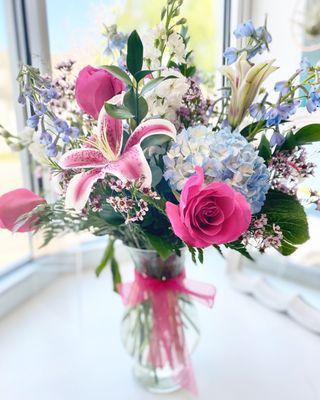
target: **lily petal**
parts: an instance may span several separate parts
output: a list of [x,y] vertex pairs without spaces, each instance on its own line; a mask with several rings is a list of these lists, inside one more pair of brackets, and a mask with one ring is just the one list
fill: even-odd
[[64,169],[89,168],[103,167],[108,161],[100,151],[96,149],[90,148],[83,148],[71,150],[65,153],[61,158],[58,164]]
[[[121,150],[123,138],[123,129],[122,120],[114,118],[107,114],[104,105],[99,113],[98,124],[98,135],[97,133],[98,140],[103,147],[105,151],[109,156],[110,159],[114,159],[118,158]],[[108,103],[118,105],[123,103],[124,91],[120,94],[115,96],[108,101]]]
[[170,121],[163,119],[150,119],[140,124],[133,132],[129,138],[126,144],[125,151],[136,145],[140,145],[143,140],[148,137],[154,135],[166,135],[175,140],[176,134],[176,129],[174,125]]
[[151,187],[152,178],[152,174],[148,163],[140,146],[136,145],[123,152],[119,159],[115,161],[109,162],[103,169],[104,173],[109,173],[117,177],[124,182],[131,181],[135,181],[139,179],[144,178],[143,182],[142,187]]
[[103,106],[99,114],[98,123],[98,131],[97,136],[99,141],[105,150],[107,154],[111,152],[112,153],[108,155],[110,159],[116,159],[119,155],[121,150],[123,137],[123,129],[122,120],[114,118],[108,115],[104,107]]
[[99,179],[103,179],[105,177],[105,173],[101,168],[98,168],[82,173],[75,175],[70,181],[67,189],[65,201],[65,208],[72,208],[79,212],[84,208],[88,200],[92,187]]

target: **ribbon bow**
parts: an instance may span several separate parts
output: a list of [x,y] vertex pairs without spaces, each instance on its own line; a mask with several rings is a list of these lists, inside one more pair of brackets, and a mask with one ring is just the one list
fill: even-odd
[[163,368],[168,365],[177,372],[175,379],[180,386],[188,390],[194,394],[197,394],[197,387],[186,343],[183,321],[178,300],[180,295],[187,295],[209,307],[213,306],[215,294],[215,289],[212,285],[187,279],[184,271],[176,277],[164,280],[156,279],[141,273],[135,270],[135,280],[132,282],[118,284],[118,290],[125,305],[135,306],[145,301],[150,301],[153,315],[153,324],[150,338],[149,357],[149,361],[154,368]]

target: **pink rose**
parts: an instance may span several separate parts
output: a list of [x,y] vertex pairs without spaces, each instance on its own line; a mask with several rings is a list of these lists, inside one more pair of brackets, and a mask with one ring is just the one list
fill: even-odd
[[75,88],[75,94],[77,102],[81,109],[86,113],[97,119],[100,111],[105,102],[109,100],[116,95],[121,93],[125,87],[124,83],[106,70],[101,68],[95,68],[91,66],[87,66],[81,70],[77,78]]
[[[4,228],[13,231],[17,221],[19,217],[33,210],[38,205],[46,202],[46,200],[27,189],[22,188],[11,191],[1,196],[0,197],[0,228]],[[19,232],[28,232],[33,230],[35,227],[30,225],[35,222],[35,217],[29,219],[26,223],[17,230]]]
[[166,213],[172,225],[175,234],[180,238],[188,245],[200,248],[204,248],[214,244],[223,244],[237,240],[242,233],[246,231],[250,223],[251,217],[250,207],[243,195],[235,191],[227,184],[220,182],[213,182],[204,187],[204,174],[202,168],[196,167],[197,175],[190,177],[187,181],[182,191],[181,195],[180,204],[176,205],[170,202],[166,202]]

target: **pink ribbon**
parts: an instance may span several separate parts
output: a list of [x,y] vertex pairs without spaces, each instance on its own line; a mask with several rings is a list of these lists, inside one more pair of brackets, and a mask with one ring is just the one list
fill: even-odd
[[148,300],[151,301],[153,316],[153,324],[150,342],[149,356],[149,360],[152,366],[156,368],[161,368],[169,364],[172,369],[179,371],[175,379],[180,386],[188,390],[194,394],[197,394],[197,387],[185,339],[184,328],[178,302],[178,295],[183,294],[188,295],[209,307],[213,306],[215,294],[215,288],[211,285],[187,279],[184,272],[174,278],[163,280],[156,279],[141,273],[135,270],[135,280],[132,282],[119,284],[118,289],[124,304],[132,306],[136,305]]

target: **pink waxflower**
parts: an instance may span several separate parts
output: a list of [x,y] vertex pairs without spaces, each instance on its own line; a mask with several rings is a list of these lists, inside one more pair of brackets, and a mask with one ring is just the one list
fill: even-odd
[[188,179],[182,191],[181,195],[180,204],[176,205],[170,202],[166,202],[166,213],[172,225],[175,234],[180,238],[188,245],[200,248],[204,248],[214,244],[223,244],[237,240],[248,228],[251,220],[251,214],[250,207],[244,196],[233,189],[228,184],[220,182],[213,182],[205,186],[203,168],[196,167],[196,174]]
[[[32,211],[36,207],[41,204],[46,202],[46,200],[27,189],[21,188],[22,189],[17,189],[4,194],[5,195],[0,196],[0,228],[7,229],[11,231],[15,231],[15,226],[19,218],[23,215]],[[28,232],[34,230],[34,225],[36,221],[36,217],[33,217],[28,220],[21,226],[17,230],[17,232]]]
[[97,119],[100,111],[105,102],[112,98],[123,91],[125,87],[124,83],[106,70],[102,68],[95,68],[89,65],[81,70],[76,81],[75,92],[77,103],[84,112],[90,115],[95,119]]

